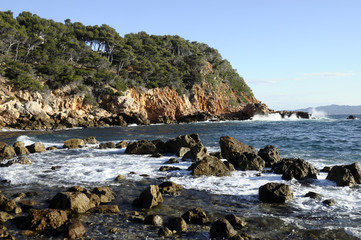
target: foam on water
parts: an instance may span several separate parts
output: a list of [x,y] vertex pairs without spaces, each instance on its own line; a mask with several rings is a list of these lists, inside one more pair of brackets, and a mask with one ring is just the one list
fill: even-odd
[[252,120],[255,121],[288,121],[286,120],[291,121],[300,120],[300,118],[298,118],[296,114],[292,114],[292,115],[288,117],[289,116],[282,117],[282,115],[278,113],[270,113],[272,114],[264,115],[257,115],[257,114],[252,117]]

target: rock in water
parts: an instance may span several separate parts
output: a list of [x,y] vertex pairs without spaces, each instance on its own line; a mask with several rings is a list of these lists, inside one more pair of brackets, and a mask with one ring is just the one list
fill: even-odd
[[152,154],[156,152],[157,152],[157,148],[154,144],[153,142],[146,140],[139,140],[141,141],[130,143],[129,143],[125,151],[125,153],[130,154]]
[[97,197],[97,201],[94,200],[94,198],[88,198],[88,197],[85,193],[79,192],[61,192],[54,196],[50,201],[50,208],[65,210],[70,210],[74,213],[84,213],[88,211],[90,209],[95,207],[99,205],[100,201],[99,197]]
[[259,200],[260,200],[267,203],[283,203],[287,200],[293,200],[293,192],[290,186],[289,186],[285,184],[272,182],[273,183],[268,183],[264,185],[259,188]]
[[361,183],[361,171],[360,164],[358,163],[354,163],[350,165],[333,166],[326,178],[327,179],[336,182],[337,186],[353,186]]
[[65,236],[66,236],[70,239],[76,239],[81,238],[85,235],[86,231],[85,227],[84,226],[80,220],[76,219],[71,219],[68,225],[65,230]]
[[229,222],[228,220],[224,219],[219,219],[221,220],[217,220],[212,226],[210,230],[210,235],[211,239],[229,239],[237,235],[237,231],[235,231],[233,227]]
[[39,142],[37,142],[29,146],[27,146],[27,147],[30,153],[32,153],[45,152],[46,150],[45,146],[43,146],[45,145]]
[[216,176],[230,176],[231,174],[230,170],[227,167],[222,161],[215,157],[211,156],[206,156],[203,160],[193,163],[189,168],[189,170],[193,171],[190,173],[193,175],[197,175]]
[[165,181],[167,182],[164,182],[159,185],[159,189],[162,194],[169,194],[173,195],[177,193],[183,189],[183,186],[170,181]]
[[204,211],[200,208],[195,208],[193,209],[192,209],[183,214],[182,217],[187,223],[201,224],[202,225],[207,223],[208,221],[209,223],[209,219]]
[[82,139],[69,139],[65,141],[64,142],[63,148],[75,149],[84,147],[85,145],[85,141]]
[[281,179],[290,180],[294,178],[298,180],[302,180],[308,178],[317,179],[317,175],[318,171],[315,169],[313,165],[309,163],[302,159],[298,159],[289,158],[285,159],[282,159],[282,161],[273,165],[273,171],[278,174],[283,174]]
[[174,217],[170,219],[169,219],[165,225],[167,228],[178,233],[185,232],[187,231],[187,224],[183,218],[181,217]]
[[150,185],[149,187],[140,194],[139,198],[135,199],[133,203],[134,206],[141,208],[149,209],[158,205],[163,202],[163,198],[161,192],[160,194],[159,187],[156,185]]
[[51,209],[47,208],[48,209],[33,209],[29,210],[29,215],[20,223],[19,224],[21,229],[29,229],[41,232],[47,230],[53,230],[57,229],[66,223],[67,219],[68,220],[66,212],[62,210],[55,209]]
[[281,159],[279,155],[279,151],[278,148],[272,145],[267,145],[266,147],[261,149],[258,151],[258,155],[265,161],[266,165],[264,166],[269,167],[282,160]]
[[256,152],[254,148],[254,147],[245,144],[229,136],[224,136],[220,138],[221,155],[232,163],[232,160],[236,159],[240,156],[239,155],[245,152],[255,153]]

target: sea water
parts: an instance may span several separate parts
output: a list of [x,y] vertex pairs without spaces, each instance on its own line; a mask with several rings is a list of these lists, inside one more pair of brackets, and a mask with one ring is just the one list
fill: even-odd
[[[209,152],[220,151],[219,140],[221,136],[231,136],[258,149],[271,145],[278,147],[281,157],[301,158],[313,164],[316,168],[321,169],[325,166],[331,166],[361,162],[361,120],[346,120],[346,116],[339,115],[307,120],[293,117],[282,119],[275,116],[267,118],[257,116],[250,121],[203,122],[187,124],[136,126],[61,130],[57,131],[21,131],[13,132],[9,131],[0,133],[0,140],[11,144],[17,141],[22,141],[27,145],[37,142],[43,142],[46,147],[57,146],[59,150],[28,155],[34,163],[30,165],[15,165],[5,168],[0,168],[0,180],[6,180],[10,186],[20,186],[35,185],[53,187],[67,187],[75,185],[81,185],[87,187],[102,185],[112,185],[115,177],[120,174],[127,176],[127,179],[135,182],[140,181],[145,175],[155,179],[165,177],[181,185],[185,188],[203,191],[218,195],[231,196],[241,202],[246,202],[255,205],[259,204],[258,197],[258,188],[269,182],[281,182],[290,185],[294,192],[294,200],[288,203],[292,213],[288,212],[269,211],[263,208],[257,208],[245,213],[248,217],[261,216],[275,216],[287,223],[295,225],[302,229],[343,229],[352,236],[361,238],[361,187],[337,187],[334,182],[326,180],[327,173],[320,173],[317,180],[301,182],[295,180],[287,181],[281,179],[281,175],[270,173],[260,173],[256,171],[234,171],[230,177],[193,177],[187,169],[192,163],[185,161],[175,165],[182,170],[167,172],[162,172],[158,169],[173,155],[166,155],[160,158],[153,158],[148,155],[128,155],[124,153],[126,149],[98,149],[96,144],[86,148],[70,150],[62,149],[64,140],[72,138],[85,138],[93,135],[99,142],[118,142],[123,140],[130,141],[145,139],[151,140],[160,139],[164,141],[181,135],[198,133],[203,143],[207,147]],[[322,201],[303,197],[309,191],[317,192],[322,195],[322,200],[329,199],[336,200],[336,204],[332,206],[326,206]],[[56,172],[50,169],[56,166]]]

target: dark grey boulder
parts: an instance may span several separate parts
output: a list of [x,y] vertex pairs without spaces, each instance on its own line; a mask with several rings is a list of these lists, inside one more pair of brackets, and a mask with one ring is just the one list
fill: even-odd
[[298,159],[288,158],[287,159],[283,159],[278,163],[274,164],[272,168],[275,173],[278,174],[283,174],[281,179],[290,180],[294,178],[298,180],[302,180],[308,178],[317,179],[317,176],[318,172],[314,166],[306,161],[302,159]]
[[211,156],[207,156],[201,160],[194,163],[189,167],[189,170],[191,170],[191,174],[197,176],[201,175],[212,176],[230,176],[231,174],[230,170],[227,167],[221,160],[215,157]]
[[237,232],[229,222],[228,220],[224,219],[220,219],[213,223],[213,224],[210,230],[210,238],[213,239],[229,239],[237,235],[238,234]]
[[282,183],[278,183],[272,182],[273,183],[268,183],[264,185],[259,188],[259,198],[262,202],[271,203],[283,203],[288,200],[293,200],[293,192],[290,186],[287,185]]
[[209,219],[204,211],[200,208],[196,208],[189,210],[182,215],[182,218],[188,223],[198,224],[203,225],[210,221],[209,220]]
[[327,179],[336,182],[337,186],[353,186],[361,183],[361,171],[360,164],[358,163],[352,163],[354,164],[347,165],[335,166],[331,169],[326,178]]
[[157,152],[157,148],[152,141],[144,140],[140,140],[140,141],[129,143],[125,151],[125,153],[130,154],[152,154]]
[[281,160],[280,155],[279,157],[279,152],[278,148],[272,145],[267,145],[266,147],[261,149],[258,151],[258,155],[265,161],[265,165],[266,167],[270,167]]

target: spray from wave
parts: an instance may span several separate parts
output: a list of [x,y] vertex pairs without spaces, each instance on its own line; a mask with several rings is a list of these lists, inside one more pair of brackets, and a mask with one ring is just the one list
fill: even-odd
[[262,115],[254,115],[251,120],[256,121],[276,121],[293,120],[299,120],[300,118],[295,114],[289,115],[291,116],[286,116],[282,117],[282,115],[278,113],[270,113],[272,114]]
[[310,111],[310,114],[312,114],[312,118],[313,117],[317,119],[327,119],[328,117],[327,113],[323,111],[317,110],[316,108],[312,108]]

